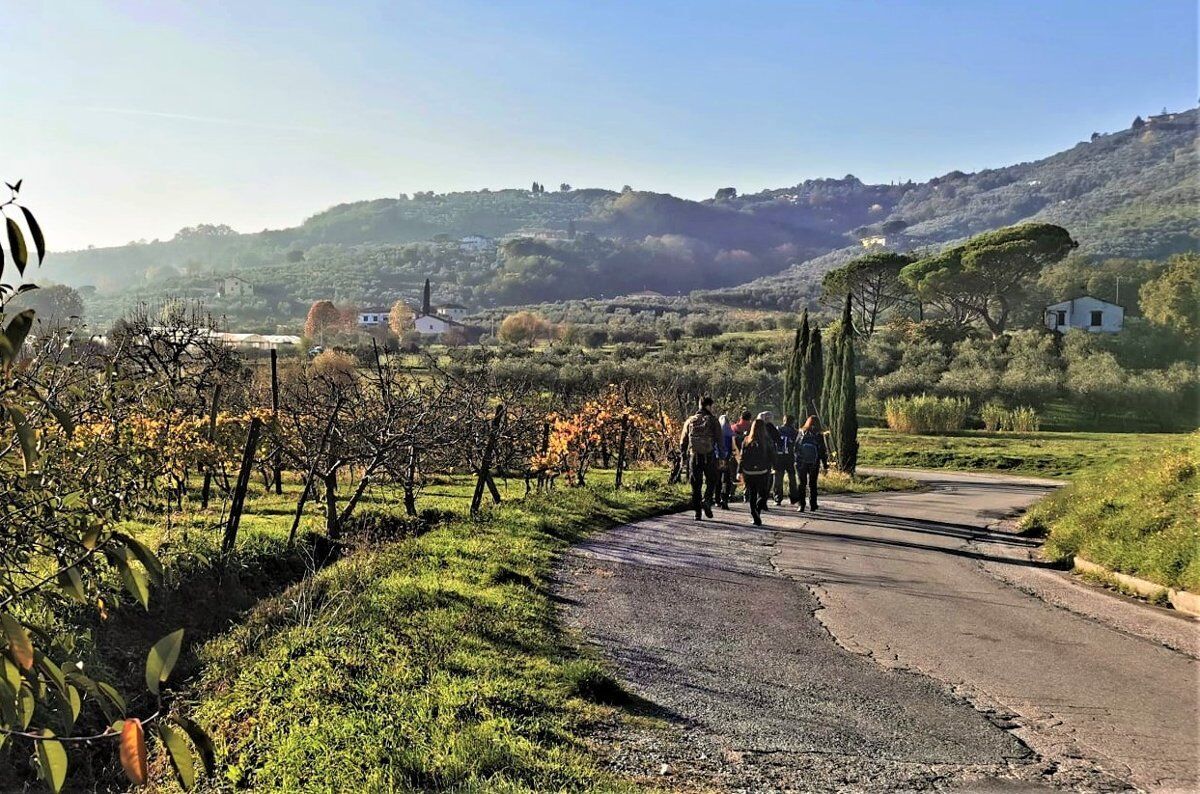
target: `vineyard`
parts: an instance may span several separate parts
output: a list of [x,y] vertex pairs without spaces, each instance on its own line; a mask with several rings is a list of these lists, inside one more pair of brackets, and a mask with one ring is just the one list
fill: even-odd
[[[28,311],[4,318],[1,400],[0,498],[6,541],[0,552],[0,613],[7,653],[0,657],[0,779],[40,783],[55,792],[65,786],[113,787],[122,776],[137,786],[168,775],[186,790],[216,779],[244,779],[244,767],[216,768],[239,744],[227,734],[237,715],[193,712],[199,678],[229,662],[204,662],[199,646],[220,636],[257,604],[265,610],[279,594],[312,585],[333,561],[390,553],[397,570],[412,564],[413,546],[392,543],[446,527],[466,545],[487,543],[498,516],[519,516],[528,536],[528,512],[502,504],[516,499],[536,506],[537,559],[522,558],[515,529],[484,571],[469,572],[498,587],[539,577],[557,543],[598,519],[672,505],[676,497],[632,470],[669,467],[678,478],[677,418],[691,395],[680,385],[622,382],[593,393],[548,391],[518,377],[497,375],[485,356],[446,367],[431,359],[419,366],[379,348],[368,363],[334,350],[310,358],[243,357],[218,342],[216,321],[188,303],[174,302],[133,312],[101,344],[41,323]],[[10,243],[22,276],[29,259],[23,237],[42,241],[31,215],[23,226],[9,220]],[[595,503],[596,495],[625,487],[628,501]],[[318,621],[323,606],[310,603],[300,611]],[[545,523],[558,510],[561,526]],[[599,475],[603,489],[586,487]]]

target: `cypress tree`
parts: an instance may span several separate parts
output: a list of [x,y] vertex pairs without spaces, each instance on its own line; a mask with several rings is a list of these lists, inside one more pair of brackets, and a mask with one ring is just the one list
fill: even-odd
[[837,387],[841,362],[840,349],[842,335],[839,327],[835,323],[828,335],[829,344],[828,354],[824,360],[821,411],[821,417],[825,430],[829,431],[830,453],[837,455],[838,423],[839,416],[838,403],[839,391]]
[[802,419],[812,414],[814,410],[818,410],[821,403],[824,372],[822,356],[822,341],[820,329],[814,327],[811,332],[802,370],[802,391],[805,396],[797,414]]
[[841,471],[851,475],[855,473],[858,451],[857,401],[855,371],[855,353],[852,335],[847,335],[842,342],[842,355],[840,392],[839,403],[840,419],[838,431],[838,466]]
[[791,391],[787,394],[784,405],[784,413],[799,417],[802,412],[806,397],[804,371],[804,367],[810,342],[810,327],[807,308],[802,315],[801,324],[797,331],[796,342],[789,365],[792,375],[792,382]]
[[792,350],[788,360],[784,375],[783,410],[786,414],[796,396],[797,385],[799,377],[798,361],[800,360],[800,329],[795,330]]

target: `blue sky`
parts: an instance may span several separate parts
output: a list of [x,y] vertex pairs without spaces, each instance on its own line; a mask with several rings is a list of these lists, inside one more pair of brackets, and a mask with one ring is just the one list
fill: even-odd
[[920,180],[957,168],[969,171],[1042,157],[1100,132],[1126,127],[1134,115],[1191,107],[1198,101],[1196,0],[974,0],[774,2],[360,2],[65,2],[5,4],[4,120],[0,126],[0,177],[25,179],[24,199],[40,216],[53,249],[170,237],[180,227],[200,222],[227,223],[244,232],[291,225],[334,203],[413,192],[560,184],[655,190],[701,199],[728,184],[744,192],[852,172],[865,181]]

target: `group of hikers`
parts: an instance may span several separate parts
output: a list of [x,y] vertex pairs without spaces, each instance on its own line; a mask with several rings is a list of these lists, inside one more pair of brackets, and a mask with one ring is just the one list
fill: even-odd
[[695,519],[712,518],[714,505],[726,510],[736,497],[739,476],[754,525],[763,525],[761,516],[773,495],[776,507],[782,504],[786,479],[788,501],[802,512],[807,508],[817,511],[817,488],[819,469],[828,473],[828,452],[817,416],[809,416],[798,429],[793,416],[785,415],[781,426],[776,426],[772,412],[764,411],[756,416],[745,410],[735,422],[727,415],[715,416],[711,396],[700,397],[698,411],[685,421],[680,438],[681,459],[687,462]]

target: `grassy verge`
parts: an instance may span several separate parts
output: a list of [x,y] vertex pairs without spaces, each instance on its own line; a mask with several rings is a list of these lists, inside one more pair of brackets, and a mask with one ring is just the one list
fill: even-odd
[[204,671],[195,693],[197,719],[214,733],[224,763],[225,785],[273,790],[399,790],[485,787],[506,790],[552,790],[589,787],[606,782],[576,737],[597,706],[592,700],[612,698],[615,688],[595,665],[574,657],[557,631],[547,580],[557,553],[586,531],[674,508],[682,490],[655,485],[643,475],[633,476],[633,487],[616,493],[602,484],[583,489],[566,489],[497,507],[484,521],[454,520],[423,536],[355,553],[256,606],[235,629],[209,642],[199,653]]
[[1032,508],[1023,521],[1027,526],[1047,532],[1046,554],[1063,561],[1077,554],[1115,571],[1140,577],[1162,585],[1200,593],[1200,433],[1175,437],[1174,443],[1133,455],[1078,475],[1071,484]]
[[859,465],[866,466],[933,468],[1005,472],[1041,476],[1066,477],[1131,459],[1145,453],[1153,455],[1178,444],[1181,436],[1169,434],[1062,433],[1048,432],[1026,433],[991,433],[972,431],[933,435],[907,434],[881,428],[866,428],[860,431]]
[[853,477],[832,469],[828,473],[821,476],[817,482],[820,493],[837,494],[860,494],[887,491],[903,491],[919,489],[921,485],[918,481],[900,477],[867,475],[859,474]]

